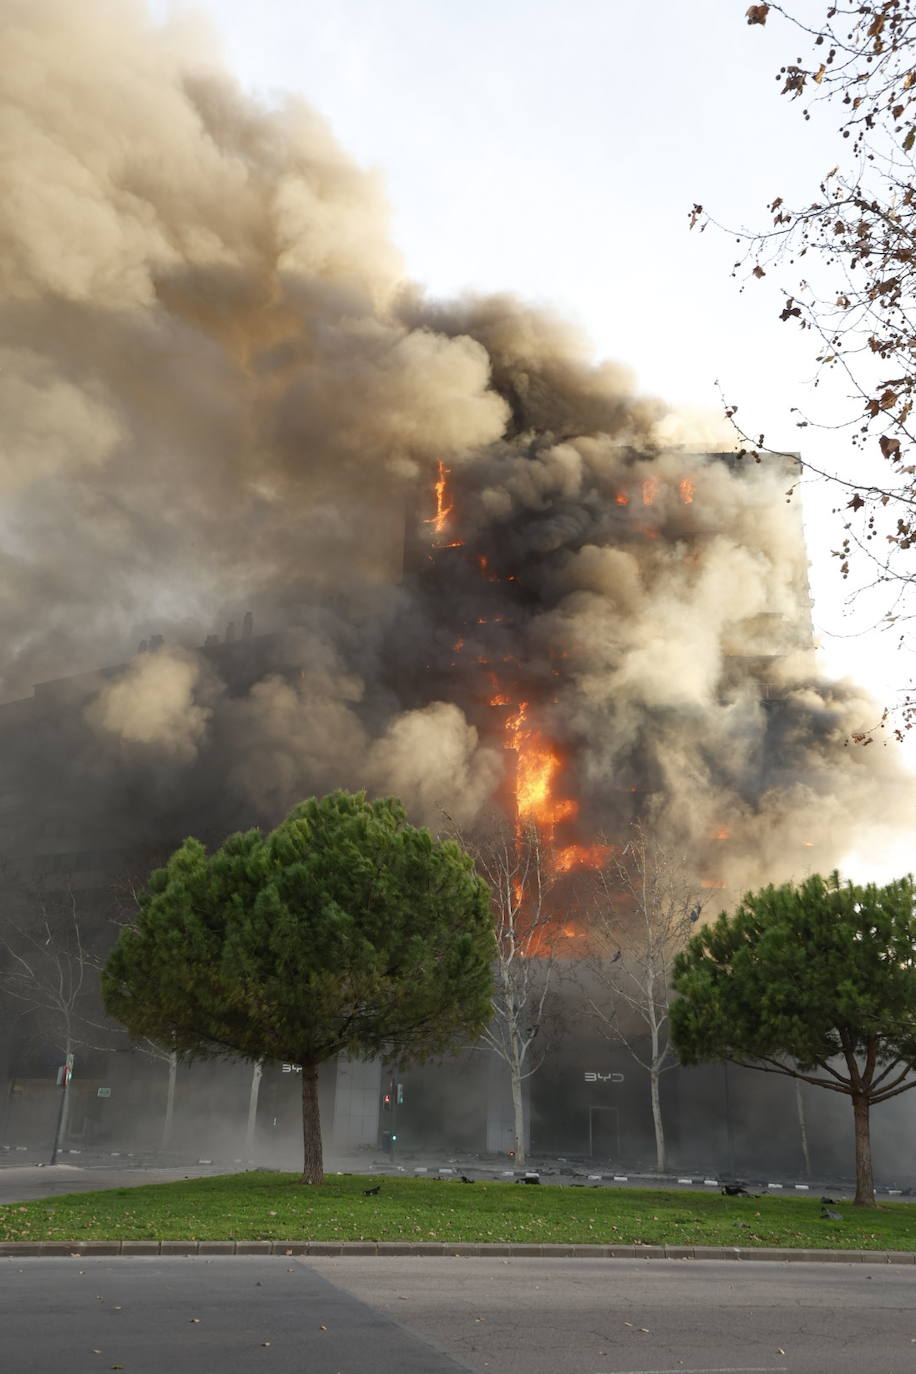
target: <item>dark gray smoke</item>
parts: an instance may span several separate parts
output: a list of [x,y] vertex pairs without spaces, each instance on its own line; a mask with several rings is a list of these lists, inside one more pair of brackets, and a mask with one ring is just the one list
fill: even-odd
[[[157,30],[130,0],[6,0],[3,83],[6,189],[0,205],[0,416],[4,502],[0,677],[6,699],[28,696],[36,682],[87,674],[42,692],[7,769],[35,799],[53,776],[55,806],[74,849],[148,843],[275,819],[301,795],[339,785],[400,793],[415,820],[468,825],[507,786],[506,709],[489,705],[496,696],[529,703],[529,720],[562,758],[557,791],[580,805],[567,839],[587,839],[648,812],[691,841],[706,882],[727,888],[834,864],[882,814],[909,823],[910,791],[888,752],[845,747],[850,732],[874,720],[874,708],[854,692],[819,682],[811,651],[804,549],[787,465],[748,467],[698,452],[718,442],[635,392],[625,369],[592,361],[587,347],[565,323],[507,297],[431,303],[406,279],[388,240],[378,179],[351,164],[316,113],[295,100],[268,111],[241,94],[194,33]],[[437,532],[434,484],[444,463],[452,514]]]

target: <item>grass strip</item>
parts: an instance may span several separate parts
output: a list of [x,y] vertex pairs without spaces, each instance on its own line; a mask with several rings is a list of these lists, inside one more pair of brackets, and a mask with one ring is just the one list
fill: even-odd
[[[899,1250],[916,1250],[916,1205],[893,1203],[860,1210],[845,1202],[832,1207],[843,1219],[824,1218],[818,1199],[790,1197],[726,1198],[718,1194],[598,1187],[528,1186],[482,1180],[466,1186],[461,1181],[350,1175],[333,1176],[319,1187],[302,1186],[294,1174],[252,1172],[70,1195],[0,1207],[0,1241],[155,1240],[337,1240],[595,1244],[641,1244]],[[363,1190],[378,1186],[379,1193],[366,1197]]]

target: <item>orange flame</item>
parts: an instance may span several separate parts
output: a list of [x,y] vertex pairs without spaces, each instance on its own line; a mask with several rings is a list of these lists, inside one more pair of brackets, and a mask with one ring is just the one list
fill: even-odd
[[710,832],[710,839],[725,840],[731,838],[731,832],[725,824],[719,826]]
[[436,511],[435,515],[423,522],[432,525],[435,533],[440,534],[444,533],[447,526],[448,518],[453,509],[447,493],[447,478],[451,471],[441,459],[438,463],[438,473],[435,485]]
[[682,502],[686,504],[692,503],[694,499],[694,482],[692,478],[684,478],[679,483],[679,490]]
[[540,927],[533,932],[528,952],[531,957],[548,957],[552,955],[566,956],[575,953],[568,946],[564,948],[565,942],[578,939],[587,939],[587,932],[579,928],[575,920],[563,919],[563,923],[554,922],[549,925]]
[[529,820],[550,831],[557,822],[573,817],[578,811],[577,803],[571,800],[554,800],[552,796],[553,785],[561,767],[560,757],[539,732],[529,727],[527,714],[528,702],[520,702],[515,713],[505,723],[510,748],[514,750],[517,759],[515,787],[516,809],[519,820]]
[[655,503],[658,491],[658,479],[654,477],[649,477],[642,482],[642,500],[644,505],[651,505]]
[[615,497],[615,503],[621,506],[628,506],[630,498],[627,492],[622,490],[617,490]]
[[589,846],[580,844],[573,844],[557,851],[554,860],[554,869],[558,872],[567,872],[579,867],[598,869],[602,868],[612,851],[610,846],[598,844]]

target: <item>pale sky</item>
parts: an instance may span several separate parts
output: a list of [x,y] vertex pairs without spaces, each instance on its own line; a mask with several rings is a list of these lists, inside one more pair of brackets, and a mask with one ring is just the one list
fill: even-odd
[[[408,273],[437,295],[466,288],[507,290],[553,306],[580,323],[599,354],[630,365],[641,389],[679,405],[718,413],[717,378],[753,434],[764,430],[770,445],[803,451],[824,466],[849,461],[843,438],[796,427],[790,406],[811,404],[812,345],[779,315],[778,273],[740,289],[729,273],[737,247],[726,234],[688,232],[687,211],[698,200],[726,224],[763,226],[769,200],[809,198],[837,158],[833,114],[809,123],[778,92],[776,68],[805,49],[775,15],[765,28],[745,24],[746,0],[662,0],[639,6],[604,0],[258,0],[198,0],[193,4],[154,0],[153,9],[205,13],[220,37],[224,61],[246,88],[269,100],[286,90],[304,96],[323,113],[352,157],[383,174],[390,202],[392,231]],[[892,702],[911,674],[912,653],[896,649],[895,631],[874,630],[875,605],[850,615],[830,551],[841,537],[828,512],[843,499],[835,490],[807,483],[804,498],[816,624],[828,672],[864,681],[883,702]],[[794,8],[814,20],[823,14],[823,0],[796,0]],[[824,394],[818,403],[829,420],[839,412]]]

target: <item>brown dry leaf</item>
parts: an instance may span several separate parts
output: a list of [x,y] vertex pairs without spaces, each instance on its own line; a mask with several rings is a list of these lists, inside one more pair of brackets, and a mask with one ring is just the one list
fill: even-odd
[[766,274],[763,268],[758,265],[756,265],[753,269],[752,275],[758,279],[764,278]]
[[769,4],[765,3],[759,4],[752,4],[746,12],[746,16],[748,25],[765,25],[767,19],[769,8]]

